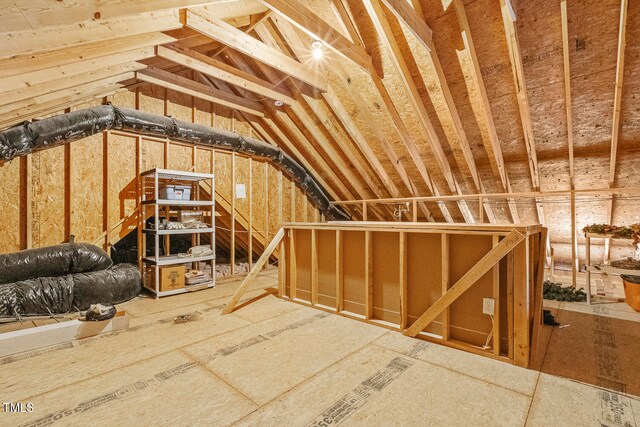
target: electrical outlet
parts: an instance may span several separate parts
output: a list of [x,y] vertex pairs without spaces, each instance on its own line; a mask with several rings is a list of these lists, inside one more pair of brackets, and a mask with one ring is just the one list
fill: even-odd
[[494,315],[495,303],[494,299],[490,298],[483,298],[483,313],[489,315]]

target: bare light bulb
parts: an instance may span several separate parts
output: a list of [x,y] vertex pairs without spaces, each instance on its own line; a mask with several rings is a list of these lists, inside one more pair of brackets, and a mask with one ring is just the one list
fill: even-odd
[[318,59],[322,58],[323,54],[323,45],[321,41],[317,40],[316,40],[312,43],[311,47],[313,48],[312,53],[312,55],[314,59]]

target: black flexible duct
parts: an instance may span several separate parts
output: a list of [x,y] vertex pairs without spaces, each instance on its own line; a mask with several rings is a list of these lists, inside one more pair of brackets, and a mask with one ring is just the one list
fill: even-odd
[[349,216],[341,209],[332,205],[323,188],[306,170],[287,154],[277,147],[255,139],[241,136],[235,133],[131,109],[117,107],[110,105],[103,105],[48,118],[35,122],[27,122],[0,132],[0,161],[6,161],[36,151],[80,139],[110,129],[123,130],[139,134],[168,138],[177,141],[206,146],[211,146],[222,150],[233,151],[247,154],[254,158],[265,159],[277,166],[300,186],[323,214],[330,220],[350,220]]

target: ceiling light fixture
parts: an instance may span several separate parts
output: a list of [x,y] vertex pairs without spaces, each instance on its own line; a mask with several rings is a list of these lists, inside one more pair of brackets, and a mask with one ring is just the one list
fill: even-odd
[[314,40],[311,45],[312,49],[312,55],[314,59],[318,59],[322,58],[323,54],[323,43],[319,40]]
[[280,107],[284,105],[284,102],[280,100],[275,100],[274,104],[276,107]]

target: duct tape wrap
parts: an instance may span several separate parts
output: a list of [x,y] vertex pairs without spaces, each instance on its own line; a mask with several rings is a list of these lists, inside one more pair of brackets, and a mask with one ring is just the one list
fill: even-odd
[[110,129],[123,130],[139,134],[157,137],[166,137],[176,141],[198,145],[209,146],[224,150],[247,154],[253,157],[270,161],[297,183],[326,217],[332,220],[350,220],[349,215],[340,208],[332,205],[324,189],[306,169],[279,148],[256,139],[241,136],[235,133],[136,110],[116,107],[111,105],[102,105],[48,118],[35,122],[27,122],[0,132],[0,161],[5,161],[53,146],[71,142]]

